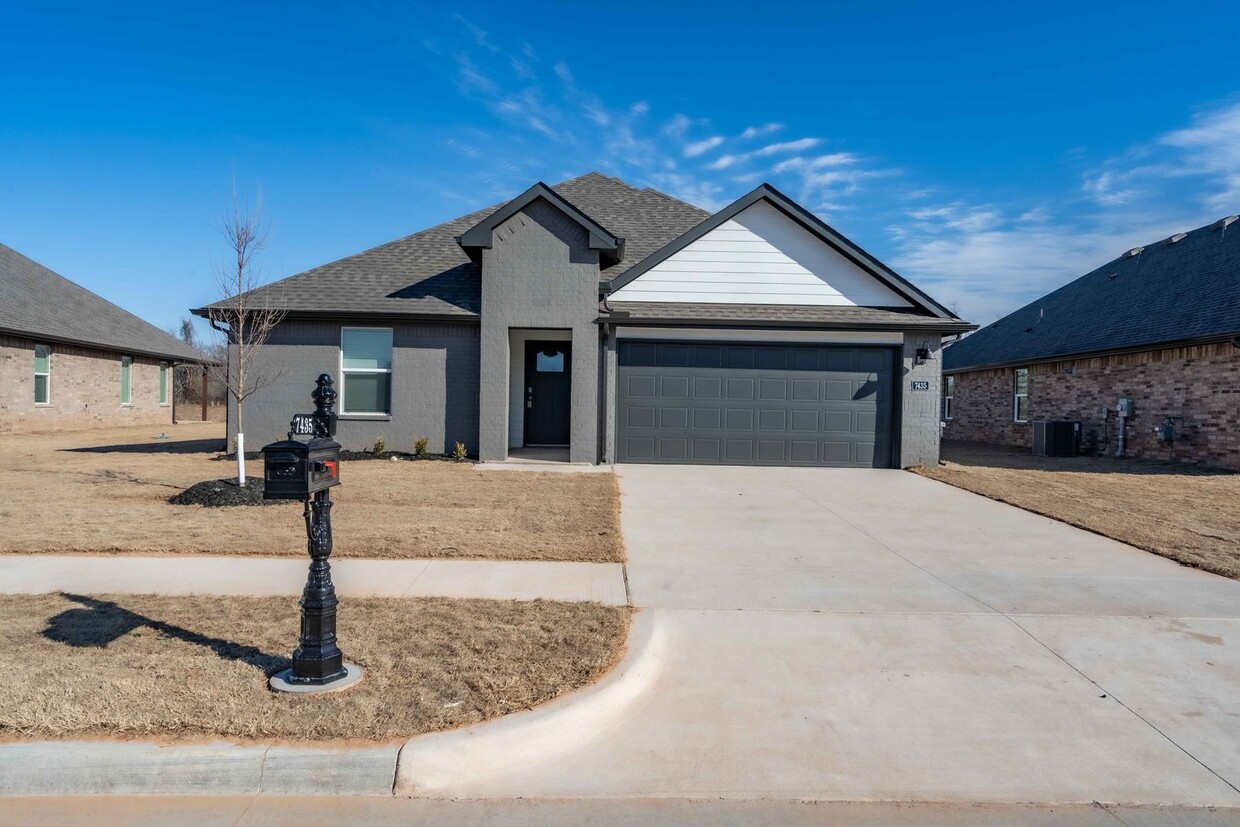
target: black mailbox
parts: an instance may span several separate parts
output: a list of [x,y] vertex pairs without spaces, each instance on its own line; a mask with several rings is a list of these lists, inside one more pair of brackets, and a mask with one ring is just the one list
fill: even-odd
[[340,484],[339,475],[341,445],[333,440],[320,438],[305,442],[289,439],[266,445],[262,450],[264,457],[264,499],[308,501],[314,493]]

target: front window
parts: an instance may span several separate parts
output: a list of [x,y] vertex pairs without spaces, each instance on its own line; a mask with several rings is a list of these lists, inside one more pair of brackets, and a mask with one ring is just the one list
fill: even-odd
[[121,356],[121,381],[120,400],[122,405],[131,405],[131,389],[132,357],[128,356]]
[[168,405],[168,378],[169,366],[167,362],[161,362],[159,376],[159,403],[162,405]]
[[943,416],[944,420],[950,420],[954,417],[952,412],[954,396],[954,375],[946,375],[944,381]]
[[392,350],[392,330],[388,328],[343,328],[341,343],[341,373],[343,378],[342,403],[342,414],[385,415],[390,413]]
[[46,405],[50,403],[51,346],[36,344],[34,350],[34,400],[36,405]]
[[1013,387],[1014,401],[1014,421],[1022,423],[1028,421],[1028,368],[1017,368],[1014,372],[1014,383]]

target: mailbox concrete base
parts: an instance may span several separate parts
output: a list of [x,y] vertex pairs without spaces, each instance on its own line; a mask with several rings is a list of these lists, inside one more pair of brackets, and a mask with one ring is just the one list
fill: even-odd
[[363,678],[363,671],[360,666],[345,662],[344,667],[347,673],[342,677],[328,684],[318,685],[291,683],[289,679],[294,671],[290,668],[283,670],[269,678],[269,685],[273,690],[299,694],[313,694],[338,691],[358,683]]

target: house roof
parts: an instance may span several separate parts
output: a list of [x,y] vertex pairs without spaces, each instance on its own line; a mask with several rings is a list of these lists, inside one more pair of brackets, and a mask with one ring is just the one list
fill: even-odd
[[44,341],[69,343],[128,354],[152,356],[175,361],[198,361],[200,357],[196,350],[175,337],[4,245],[0,243],[0,331]]
[[752,191],[695,226],[635,264],[621,275],[612,275],[611,290],[617,291],[660,263],[760,201],[769,203],[865,271],[923,311],[939,318],[962,322],[948,310],[887,266],[769,184],[763,183]]
[[590,249],[601,251],[601,261],[605,264],[615,264],[623,258],[624,240],[603,227],[546,184],[539,182],[498,209],[462,235],[456,238],[457,243],[476,261],[475,250],[492,247],[494,229],[540,198],[546,200],[570,217],[588,232]]
[[938,332],[960,332],[973,329],[973,325],[958,319],[950,319],[929,315],[917,308],[882,308],[847,306],[798,305],[711,304],[669,302],[626,302],[612,300],[605,305],[600,316],[616,324],[674,324],[719,326],[765,324],[773,327],[788,326],[849,329],[861,328],[903,330],[914,328]]
[[[512,202],[487,208],[357,254],[298,274],[254,291],[257,298],[294,314],[359,314],[473,319],[480,314],[481,280],[479,266],[456,241]],[[602,271],[602,277],[609,280],[709,216],[707,212],[649,188],[639,189],[596,172],[548,187],[608,235],[624,242],[624,259]],[[198,308],[194,313],[206,316],[209,308]]]
[[944,370],[957,371],[1052,360],[1064,357],[1222,339],[1240,334],[1240,222],[1228,225],[1224,220],[1136,248],[946,348],[943,359]]

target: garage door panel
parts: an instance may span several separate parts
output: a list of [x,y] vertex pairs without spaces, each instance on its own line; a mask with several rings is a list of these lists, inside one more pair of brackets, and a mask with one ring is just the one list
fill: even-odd
[[693,377],[693,397],[697,399],[718,399],[723,397],[723,380],[719,377]]
[[774,344],[660,343],[621,341],[617,393],[617,461],[788,465],[891,466],[893,439],[895,353],[889,348]]

